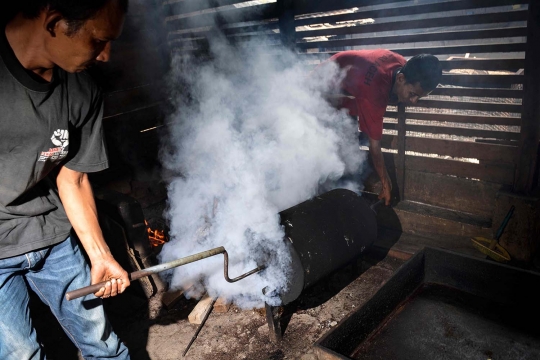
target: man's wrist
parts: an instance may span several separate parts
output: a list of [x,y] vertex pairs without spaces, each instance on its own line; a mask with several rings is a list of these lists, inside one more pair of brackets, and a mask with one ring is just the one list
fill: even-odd
[[99,261],[113,257],[112,256],[112,254],[108,246],[104,245],[106,246],[93,246],[89,249],[85,249],[91,262],[93,263]]

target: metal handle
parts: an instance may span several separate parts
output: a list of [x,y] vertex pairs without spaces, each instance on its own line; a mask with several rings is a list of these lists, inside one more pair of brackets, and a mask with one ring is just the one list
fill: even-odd
[[[224,247],[219,247],[192,255],[166,263],[154,266],[141,270],[133,272],[129,274],[130,281],[138,280],[138,279],[167,270],[194,262],[206,258],[220,254],[224,254],[224,274],[225,280],[232,283],[240,280],[246,277],[263,270],[266,266],[260,266],[249,272],[232,279],[229,278],[228,273],[228,254]],[[108,282],[106,281],[68,292],[66,294],[66,299],[71,300],[97,292]]]
[[512,215],[516,206],[512,205],[509,211],[505,217],[503,221],[496,234],[495,239],[497,242],[502,235],[502,234]]

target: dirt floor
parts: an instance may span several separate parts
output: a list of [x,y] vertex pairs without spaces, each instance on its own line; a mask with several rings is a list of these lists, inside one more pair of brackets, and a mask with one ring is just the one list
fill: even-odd
[[[335,273],[303,293],[300,298],[285,308],[283,340],[277,343],[271,341],[264,309],[240,310],[232,306],[227,313],[211,313],[208,320],[186,355],[185,359],[203,360],[227,360],[231,359],[266,360],[296,359],[305,360],[317,360],[313,345],[319,339],[373,296],[376,292],[407,259],[424,246],[440,247],[473,256],[482,256],[472,247],[469,237],[439,236],[433,239],[379,228],[379,237],[367,257]],[[134,360],[162,360],[183,359],[182,355],[197,329],[198,325],[190,324],[187,317],[198,301],[182,298],[173,305],[165,306],[162,300],[163,293],[159,293],[148,299],[133,288],[120,296],[106,300],[105,307],[114,329],[127,346]],[[45,348],[48,360],[76,360],[81,358],[77,351],[46,307],[33,297],[31,309],[37,332]],[[159,218],[163,211],[163,202],[152,206],[153,196],[147,202],[145,196],[138,196],[138,201],[142,203],[146,219]],[[141,190],[142,195],[150,192]]]
[[[285,309],[284,321],[286,325],[282,341],[278,343],[271,342],[264,309],[242,311],[233,306],[227,313],[211,313],[205,325],[186,355],[184,359],[209,359],[216,360],[243,359],[254,360],[265,359],[272,360],[289,359],[316,360],[313,345],[318,339],[368,300],[384,283],[404,261],[386,255],[383,259],[370,258],[362,260],[336,273],[303,293],[300,298]],[[106,310],[115,330],[128,347],[134,360],[162,360],[183,359],[182,355],[198,326],[188,322],[188,315],[198,301],[183,298],[174,305],[167,308],[160,299],[163,294],[157,294],[148,301],[137,294],[127,292],[121,296],[107,301]],[[81,359],[77,351],[44,306],[34,299],[32,311],[39,314],[36,321],[37,331],[46,349],[48,359],[69,360]]]

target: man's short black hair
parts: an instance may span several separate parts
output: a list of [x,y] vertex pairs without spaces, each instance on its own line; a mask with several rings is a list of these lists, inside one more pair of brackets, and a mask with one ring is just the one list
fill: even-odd
[[411,84],[416,84],[418,81],[425,92],[429,92],[436,88],[440,82],[442,75],[442,70],[438,58],[429,54],[419,54],[408,60],[400,72],[404,74],[406,81]]
[[128,9],[128,0],[19,0],[15,1],[11,1],[11,12],[12,16],[21,13],[28,18],[36,18],[45,9],[57,11],[65,18],[69,26],[68,35],[75,34],[81,28],[85,21],[91,19],[110,1],[117,1],[122,12],[126,13]]

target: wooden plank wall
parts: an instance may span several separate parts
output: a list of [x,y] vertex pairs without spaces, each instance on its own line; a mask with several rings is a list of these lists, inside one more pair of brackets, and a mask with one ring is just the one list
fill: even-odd
[[253,6],[239,7],[240,0],[171,0],[163,3],[168,43],[173,52],[179,53],[204,51],[208,32],[218,27],[233,43],[255,39],[262,45],[269,47],[290,42],[291,32],[295,48],[306,67],[313,66],[339,51],[353,49],[387,48],[408,57],[423,53],[435,54],[442,61],[444,72],[442,85],[415,106],[406,108],[389,107],[386,113],[384,143],[386,150],[394,155],[401,198],[435,205],[491,218],[496,191],[503,186],[512,186],[517,163],[521,121],[527,28],[528,0],[328,0],[324,1],[288,0],[250,2]]
[[157,156],[159,139],[158,132],[155,128],[163,123],[167,93],[163,87],[170,60],[170,52],[168,48],[161,10],[161,4],[153,0],[131,0],[129,10],[121,37],[112,44],[110,61],[105,64],[100,64],[92,70],[94,76],[104,91],[104,129],[108,147],[111,166],[107,171],[93,175],[95,183],[106,183],[119,177],[135,177],[152,171],[158,163]]
[[226,35],[231,42],[257,41],[266,45],[280,45],[279,20],[282,9],[276,2],[266,3],[250,6],[243,6],[246,1],[238,0],[215,0],[209,1],[187,0],[171,0],[163,2],[163,8],[166,15],[165,21],[168,32],[167,41],[173,53],[204,52],[207,46],[207,35],[214,29],[219,28],[221,33]]

